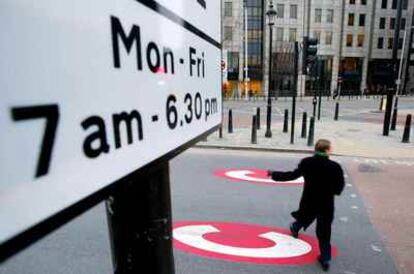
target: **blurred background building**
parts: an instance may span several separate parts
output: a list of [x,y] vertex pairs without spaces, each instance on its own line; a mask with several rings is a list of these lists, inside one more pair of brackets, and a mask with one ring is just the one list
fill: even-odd
[[[334,91],[341,85],[341,94],[381,93],[395,85],[393,54],[399,61],[403,44],[404,32],[406,31],[405,51],[403,60],[412,60],[403,64],[402,86],[408,93],[414,86],[414,56],[409,57],[414,45],[412,39],[413,27],[414,0],[312,0],[310,4],[310,18],[307,17],[309,0],[272,0],[277,13],[277,19],[273,28],[272,71],[271,96],[285,96],[292,95],[293,67],[293,43],[297,41],[302,44],[304,34],[318,39],[318,77],[298,76],[298,95],[306,93],[314,94],[309,90],[317,87],[327,93]],[[222,0],[222,17],[223,58],[225,65],[224,89],[227,96],[267,95],[269,31],[267,23],[266,13],[270,0]],[[401,18],[399,27],[397,21],[399,1],[401,1]],[[394,41],[396,28],[400,29],[398,41]],[[393,52],[394,47],[399,48]]]

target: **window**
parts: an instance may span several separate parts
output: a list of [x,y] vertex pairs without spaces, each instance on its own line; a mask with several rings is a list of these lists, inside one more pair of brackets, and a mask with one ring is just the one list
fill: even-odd
[[390,28],[391,30],[395,29],[395,18],[391,18],[390,21]]
[[321,40],[320,41],[321,32],[319,31],[314,31],[313,34],[313,38],[316,38],[318,42],[319,44]]
[[387,9],[387,0],[382,0],[381,7],[383,9]]
[[363,47],[364,41],[364,39],[365,35],[363,34],[359,34],[357,37],[357,47]]
[[365,14],[360,14],[359,17],[359,26],[365,26]]
[[346,46],[348,47],[352,47],[353,41],[353,35],[351,34],[347,34],[346,39]]
[[284,4],[277,4],[277,17],[280,18],[284,18]]
[[392,49],[393,47],[393,38],[388,38],[388,49]]
[[406,24],[406,18],[401,18],[401,27],[400,25],[401,29],[400,27],[401,30],[405,30]]
[[379,49],[383,49],[384,39],[383,37],[379,37],[377,43],[377,48]]
[[355,4],[355,0],[350,0],[349,2],[351,5]]
[[290,18],[293,19],[297,19],[297,5],[290,5]]
[[329,23],[333,23],[334,10],[332,9],[327,9],[326,12],[327,12],[326,17],[326,22]]
[[408,6],[408,0],[403,0],[403,4],[402,2],[403,8],[405,10],[407,10]]
[[322,9],[315,9],[315,23],[321,23],[322,11]]
[[348,18],[348,26],[353,26],[354,24],[354,13],[349,13]]
[[328,45],[332,45],[332,39],[333,33],[328,31],[329,32],[326,32],[325,40],[325,44]]
[[228,16],[231,17],[232,15],[232,2],[225,2],[224,11],[224,16]]
[[290,28],[289,31],[289,41],[291,42],[295,42],[296,40],[296,34],[297,32],[295,28]]
[[361,5],[366,5],[367,3],[367,1],[365,0],[361,0]]
[[277,28],[276,33],[276,41],[283,41],[284,31],[284,29],[282,28]]
[[387,19],[383,17],[381,18],[380,19],[379,28],[381,29],[385,29],[386,20]]
[[238,70],[239,66],[239,52],[228,52],[228,65],[229,71],[233,71]]
[[398,43],[398,49],[400,49],[401,50],[403,46],[403,38],[399,38]]
[[224,40],[232,40],[232,27],[230,26],[225,26],[224,29]]
[[397,0],[392,0],[392,9],[397,9]]

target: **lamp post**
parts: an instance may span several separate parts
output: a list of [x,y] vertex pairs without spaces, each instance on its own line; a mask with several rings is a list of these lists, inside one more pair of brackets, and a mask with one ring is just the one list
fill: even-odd
[[272,137],[271,126],[271,99],[270,94],[271,90],[272,72],[271,74],[272,66],[272,30],[274,23],[276,15],[277,14],[274,8],[272,1],[270,1],[268,10],[266,14],[268,18],[269,32],[269,62],[268,83],[267,104],[267,122],[266,124],[267,126],[265,134],[265,137],[270,138]]

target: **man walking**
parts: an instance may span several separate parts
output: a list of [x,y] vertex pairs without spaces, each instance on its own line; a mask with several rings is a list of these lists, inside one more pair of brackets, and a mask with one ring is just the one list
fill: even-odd
[[315,145],[315,155],[302,160],[294,171],[284,172],[268,170],[268,174],[274,181],[286,181],[293,180],[303,175],[305,181],[303,191],[298,211],[292,212],[292,216],[296,219],[289,227],[293,237],[297,238],[301,228],[305,230],[316,218],[316,234],[319,242],[320,254],[318,260],[323,270],[328,272],[331,258],[331,246],[330,242],[331,234],[331,227],[334,216],[334,195],[340,195],[344,187],[344,182],[343,171],[339,164],[329,159],[329,155],[331,151],[331,144],[329,140],[323,139],[319,139]]

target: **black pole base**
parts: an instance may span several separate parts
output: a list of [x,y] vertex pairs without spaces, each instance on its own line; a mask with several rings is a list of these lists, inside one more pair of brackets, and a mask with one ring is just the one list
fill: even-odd
[[111,243],[113,265],[115,274],[131,274],[142,273],[145,268],[149,273],[158,274],[175,274],[172,241],[172,220],[169,175],[169,163],[165,161],[153,166],[138,172],[134,178],[128,181],[109,198],[106,203],[108,223]]

